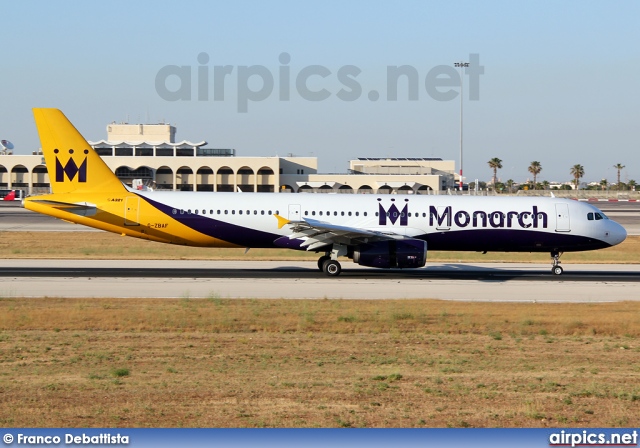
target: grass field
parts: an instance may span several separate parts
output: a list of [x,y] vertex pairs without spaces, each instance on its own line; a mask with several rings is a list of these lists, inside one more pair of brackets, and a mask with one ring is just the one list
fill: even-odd
[[441,427],[640,426],[640,345],[640,303],[582,304],[486,304],[431,301],[261,300],[200,300],[28,299],[0,299],[0,426],[37,427]]
[[[178,299],[25,299],[0,297],[0,426],[31,427],[564,427],[640,427],[640,303],[574,304],[467,303],[426,300],[225,300],[215,297],[200,300]],[[317,255],[290,251],[235,250],[186,248],[146,242],[104,233],[75,232],[48,233],[0,233],[0,258],[183,259],[316,259]],[[620,246],[601,251],[564,255],[564,262],[638,262],[640,239],[632,237]],[[431,253],[431,261],[548,261],[548,254]]]

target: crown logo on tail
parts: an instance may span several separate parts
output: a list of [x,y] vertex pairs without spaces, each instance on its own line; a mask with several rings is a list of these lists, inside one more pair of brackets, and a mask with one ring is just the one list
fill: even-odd
[[[56,182],[65,182],[65,175],[71,181],[73,181],[77,174],[78,177],[78,182],[87,182],[87,159],[86,155],[90,151],[84,150],[85,157],[79,167],[73,158],[74,149],[70,149],[68,153],[72,155],[64,166],[61,163],[57,155],[56,156]],[[55,148],[54,153],[58,154],[59,150]]]

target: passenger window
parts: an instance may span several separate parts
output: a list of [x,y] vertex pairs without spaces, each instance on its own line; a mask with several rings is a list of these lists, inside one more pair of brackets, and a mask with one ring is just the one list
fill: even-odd
[[305,211],[304,214],[306,216],[308,216],[308,211]]
[[264,215],[265,213],[263,209],[261,212],[261,215]]
[[322,216],[323,212],[321,211],[319,211],[319,216]]
[[355,216],[359,216],[359,212],[355,212]]
[[334,216],[337,216],[338,215],[337,211],[334,211]]
[[350,210],[348,213],[348,216],[352,216],[352,212]]
[[[210,214],[212,214],[213,216],[214,212],[213,210],[212,210],[210,210]],[[218,211],[218,213],[219,213],[219,212]]]
[[243,212],[242,211],[242,210],[239,210],[238,212],[241,216]]
[[345,213],[343,210],[341,213],[341,216],[344,216],[345,214]]
[[270,209],[268,212],[268,215],[271,215],[272,213],[272,212]]
[[189,208],[187,211],[188,214],[191,214],[191,210]]
[[225,210],[224,213],[225,215],[228,214],[228,210]]
[[365,212],[362,214],[366,217],[367,216],[367,212]]
[[312,211],[312,216],[315,216],[316,212],[314,211]]
[[254,210],[254,215],[257,215],[257,210]]
[[194,212],[197,216],[199,213],[199,212],[196,208],[196,210],[194,210]]
[[235,215],[235,210],[233,210],[231,211],[232,215]]

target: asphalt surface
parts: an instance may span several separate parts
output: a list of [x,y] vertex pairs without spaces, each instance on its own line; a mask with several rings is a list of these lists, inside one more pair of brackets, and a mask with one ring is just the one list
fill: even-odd
[[351,299],[404,299],[427,298],[446,300],[532,302],[607,302],[625,300],[640,300],[640,269],[635,265],[567,265],[563,276],[553,276],[548,265],[487,263],[479,264],[428,263],[427,267],[416,270],[383,270],[362,268],[349,262],[343,263],[343,274],[332,279],[319,272],[313,262],[287,262],[175,260],[171,261],[73,260],[22,260],[0,260],[0,297],[162,298]]

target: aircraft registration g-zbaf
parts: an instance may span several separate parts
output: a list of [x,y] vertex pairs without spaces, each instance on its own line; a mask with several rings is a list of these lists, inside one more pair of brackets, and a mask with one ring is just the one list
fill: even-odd
[[56,109],[33,109],[50,179],[52,194],[25,198],[24,206],[28,209],[68,221],[124,235],[172,244],[206,247],[285,248],[319,252],[318,268],[330,276],[338,276],[342,270],[338,257],[348,257],[359,265],[381,268],[420,268],[426,264],[427,250],[530,252],[549,252],[552,258],[552,274],[562,274],[559,259],[563,252],[593,250],[620,244],[626,237],[626,230],[589,203],[550,197],[490,197],[369,194],[363,195],[141,191],[129,187],[121,182],[62,113]]

